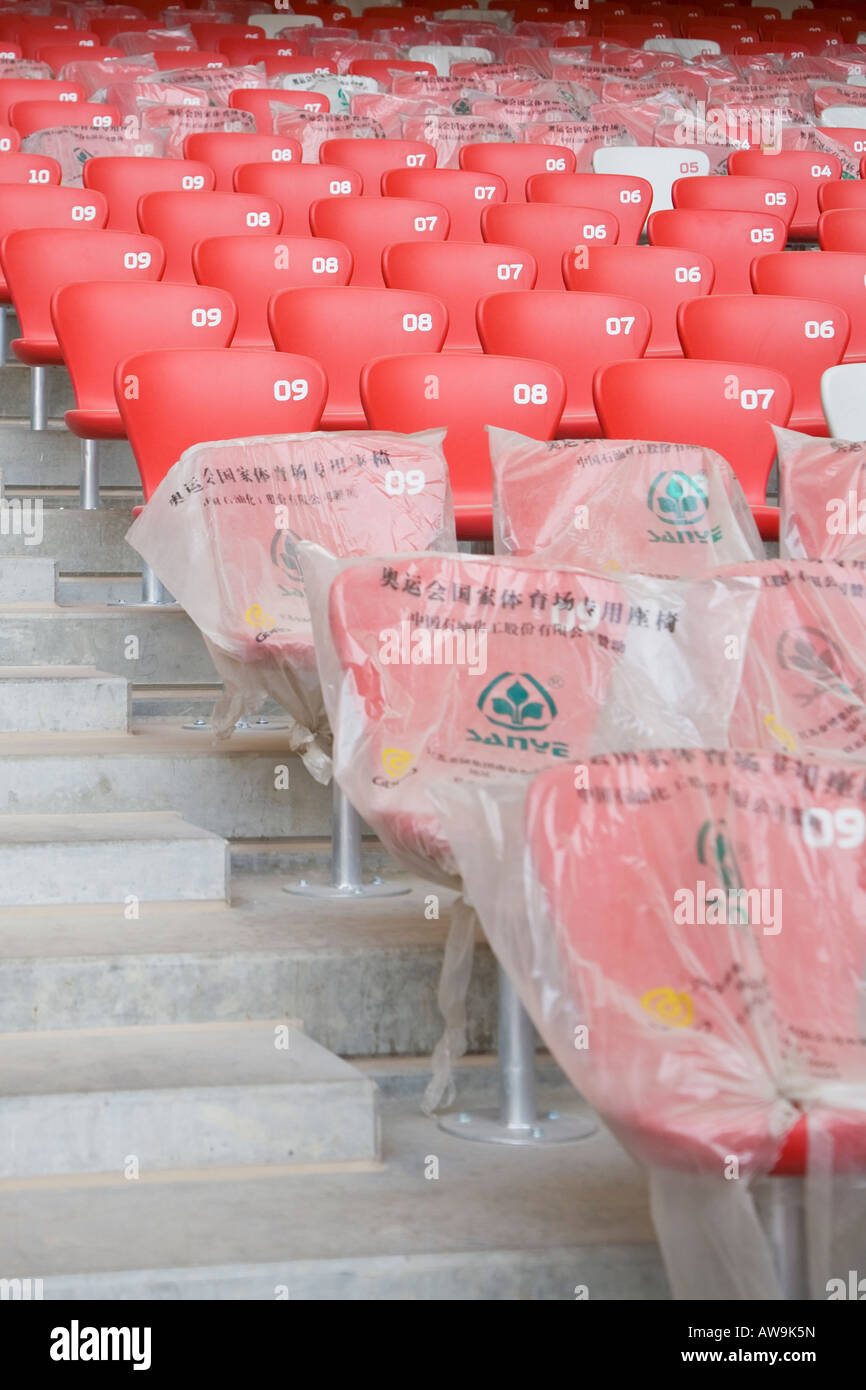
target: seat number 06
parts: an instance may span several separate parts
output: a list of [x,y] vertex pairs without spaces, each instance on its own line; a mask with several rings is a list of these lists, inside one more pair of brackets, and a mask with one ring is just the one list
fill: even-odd
[[537,404],[546,404],[548,400],[548,393],[547,386],[543,383],[528,384],[524,383],[519,383],[514,386],[513,393],[513,399],[516,405]]

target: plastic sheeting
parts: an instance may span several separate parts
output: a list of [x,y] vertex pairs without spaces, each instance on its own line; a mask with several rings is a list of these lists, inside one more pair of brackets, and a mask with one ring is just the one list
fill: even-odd
[[866,443],[818,438],[776,427],[780,487],[780,555],[785,558],[819,558],[842,560],[866,560]]
[[405,436],[378,432],[319,433],[234,440],[196,445],[181,455],[126,536],[202,631],[226,690],[213,715],[217,733],[228,736],[239,718],[254,713],[268,695],[277,700],[292,718],[290,743],[319,781],[329,780],[329,735],[319,687],[309,612],[296,548],[301,540],[313,541],[340,556],[456,547],[453,510],[442,443],[444,430]]
[[[866,1230],[866,1186],[855,1178],[866,1168],[866,985],[866,768],[752,752],[682,750],[612,756],[547,771],[532,781],[434,785],[430,798],[448,824],[464,883],[494,950],[557,1062],[636,1159],[649,1169],[653,1214],[674,1296],[695,1299],[774,1299],[808,1292],[819,1299],[860,1264]],[[787,1211],[788,1249],[772,1245],[766,1204]],[[807,1287],[796,1287],[796,1239],[807,1235]]]
[[765,559],[764,548],[740,484],[726,460],[710,449],[678,444],[599,440],[557,440],[544,443],[510,431],[488,426],[493,478],[494,542],[497,553],[536,554],[547,561],[603,570],[682,576],[702,573],[712,566]]
[[[606,749],[645,747],[663,739],[681,747],[724,742],[739,684],[738,662],[717,661],[727,636],[744,645],[758,590],[754,582],[691,583],[631,577],[616,580],[574,569],[542,567],[538,561],[424,555],[340,562],[308,546],[300,546],[325,702],[335,736],[334,774],[345,795],[397,859],[413,872],[459,890],[460,876],[451,827],[430,801],[430,787],[440,777],[489,787]],[[460,905],[453,916],[438,994],[446,1029],[437,1048],[424,1108],[431,1110],[453,1099],[451,1068],[463,1045],[465,998],[475,925]],[[702,673],[714,669],[712,684]]]

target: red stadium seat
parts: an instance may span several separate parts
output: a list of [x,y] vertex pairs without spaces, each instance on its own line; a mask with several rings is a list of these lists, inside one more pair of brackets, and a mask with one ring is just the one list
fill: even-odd
[[539,290],[563,290],[562,267],[564,255],[580,246],[613,245],[618,240],[619,226],[616,215],[598,209],[557,204],[507,203],[486,208],[482,215],[482,231],[485,241],[521,246],[532,254],[537,266],[537,283]]
[[766,214],[721,210],[707,211],[680,209],[654,212],[648,220],[648,236],[651,245],[697,250],[710,257],[715,269],[712,293],[737,294],[749,292],[751,288],[750,267],[755,259],[773,252],[783,251],[787,238],[787,227],[780,218]]
[[[263,88],[237,88],[229,96],[229,106],[238,110],[248,111],[253,115],[257,134],[263,136],[274,135],[274,114],[271,103],[278,102],[284,107],[298,107],[315,114],[330,111],[330,101],[326,94],[305,89],[297,90],[267,87]],[[261,154],[250,158],[261,158]],[[292,137],[281,137],[285,140]]]
[[750,149],[734,151],[728,158],[728,174],[764,177],[768,174],[773,178],[782,179],[793,184],[797,188],[798,199],[797,208],[790,227],[792,237],[813,239],[817,236],[818,190],[821,183],[841,178],[842,168],[840,157],[823,152],[782,150],[769,153]]
[[219,52],[224,55],[233,66],[256,65],[269,57],[290,57],[299,55],[299,40],[286,38],[242,39],[229,37],[220,39],[216,45]]
[[716,360],[751,359],[756,366],[766,366],[785,375],[793,390],[794,402],[789,421],[789,428],[813,434],[827,433],[820,397],[821,373],[842,361],[850,330],[848,315],[836,305],[821,301],[774,296],[769,304],[767,296],[749,295],[713,296],[681,304],[678,317],[680,337],[686,357]]
[[403,168],[387,171],[382,178],[383,196],[425,199],[440,203],[447,208],[450,218],[450,239],[456,241],[481,242],[481,214],[486,207],[504,202],[506,197],[506,182],[497,175],[479,176],[467,170]]
[[492,477],[486,430],[488,425],[512,429],[537,439],[550,439],[555,435],[567,393],[562,375],[548,364],[522,358],[451,354],[428,354],[378,358],[364,368],[361,379],[361,396],[370,427],[408,433],[430,428],[447,427],[446,448],[459,537],[463,539],[490,539],[492,532]]
[[31,186],[59,185],[61,181],[61,167],[58,161],[48,156],[18,152],[0,155],[0,184],[20,184]]
[[823,251],[819,253],[782,253],[763,258],[756,262],[752,276],[753,290],[760,295],[780,295],[821,300],[837,305],[849,315],[850,335],[844,358],[845,362],[866,361],[866,254]]
[[168,72],[179,69],[193,68],[216,69],[228,66],[228,62],[224,55],[214,51],[180,51],[174,47],[170,49],[157,49],[152,55],[159,72]]
[[[866,183],[862,179],[841,179],[837,181],[828,181],[821,184],[818,191],[818,205],[821,213],[842,209],[853,209],[866,210]],[[866,141],[866,129],[860,133]]]
[[14,103],[9,110],[8,119],[23,139],[41,130],[65,126],[103,128],[115,127],[121,125],[121,116],[117,107],[105,103],[40,100],[26,100]]
[[321,199],[340,197],[360,197],[362,187],[361,175],[352,169],[314,164],[287,164],[279,162],[243,164],[234,171],[235,191],[267,197],[280,205],[283,215],[281,231],[285,236],[310,236],[310,209],[313,203]]
[[4,155],[11,152],[17,152],[20,150],[21,138],[19,132],[12,127],[5,124],[0,124],[0,155]]
[[238,321],[233,346],[267,348],[272,346],[267,314],[269,298],[281,291],[299,286],[346,285],[351,277],[352,258],[346,247],[339,243],[317,238],[256,237],[251,240],[247,235],[209,237],[197,243],[193,251],[193,266],[199,283],[223,289],[230,294],[238,309]]
[[538,144],[492,142],[463,145],[459,152],[460,168],[477,173],[495,173],[506,181],[508,202],[521,202],[526,200],[526,187],[528,179],[536,174],[558,172],[573,173],[576,166],[576,157],[573,151],[565,147]]
[[395,243],[415,240],[419,242],[442,241],[448,236],[450,221],[446,208],[440,204],[419,200],[388,198],[381,199],[337,197],[314,202],[310,210],[310,220],[314,235],[344,242],[351,252],[353,259],[352,284],[380,288],[384,283],[382,271],[382,255],[385,248]]
[[285,290],[272,298],[267,312],[273,341],[279,351],[297,351],[321,363],[328,380],[328,399],[322,421],[322,429],[366,429],[366,418],[360,395],[360,378],[363,367],[373,358],[421,351],[428,353],[440,350],[447,330],[448,314],[441,301],[431,295],[408,291],[359,287],[336,288],[316,287]]
[[592,393],[593,378],[597,368],[610,362],[642,357],[649,339],[651,326],[649,313],[643,304],[617,296],[591,293],[575,295],[535,290],[514,295],[495,293],[480,300],[477,311],[479,337],[486,352],[504,356],[523,354],[553,364],[565,378],[567,397],[558,432],[563,437],[594,437],[601,433]]
[[260,435],[304,433],[318,428],[327,392],[326,376],[318,364],[299,355],[232,348],[201,350],[162,350],[139,353],[119,363],[115,371],[115,396],[139,468],[146,502],[185,449],[196,443]]
[[798,200],[796,187],[786,180],[757,176],[729,175],[724,177],[688,177],[677,179],[672,186],[672,198],[675,209],[703,211],[740,211],[762,216],[769,214],[777,218],[789,228],[796,211]]
[[490,243],[481,244],[450,242],[438,243],[398,243],[387,248],[383,255],[384,282],[390,287],[428,293],[432,287],[448,309],[449,328],[445,346],[450,351],[468,352],[480,350],[476,319],[476,307],[480,298],[495,291],[515,292],[533,288],[538,273],[533,255],[519,247]]
[[223,192],[192,193],[182,192],[154,192],[146,194],[140,199],[138,212],[141,230],[158,238],[165,248],[167,257],[165,279],[181,283],[193,283],[195,278],[191,258],[194,244],[205,237],[240,234],[271,236],[280,230],[281,212],[278,204],[258,196]]
[[122,50],[115,47],[98,45],[90,47],[83,54],[79,46],[70,44],[41,43],[39,47],[37,60],[46,63],[56,75],[69,63],[82,61],[99,62],[122,59],[126,56]]
[[386,90],[390,87],[390,74],[394,72],[436,76],[436,70],[433,64],[409,59],[354,59],[349,64],[349,75],[368,76],[382,84]]
[[214,186],[214,172],[208,165],[193,161],[168,158],[143,158],[132,156],[104,156],[85,161],[82,173],[85,188],[98,191],[107,199],[109,212],[107,226],[111,229],[139,231],[137,208],[142,196],[150,192],[212,191]]
[[767,483],[777,448],[771,425],[787,426],[794,396],[788,380],[775,371],[740,362],[643,360],[602,366],[595,379],[594,394],[598,414],[606,437],[693,444],[714,449],[729,462],[740,482],[762,535],[770,540],[778,537],[778,510],[766,504]]
[[363,193],[368,196],[380,196],[382,176],[390,170],[406,168],[433,169],[436,164],[436,151],[433,146],[420,141],[391,139],[335,139],[324,141],[319,152],[320,164],[332,164],[357,170],[363,180]]
[[[107,202],[101,193],[54,186],[10,185],[0,186],[0,240],[11,231],[32,227],[81,228],[100,228],[105,226],[108,214]],[[0,300],[8,301],[8,289],[4,279],[0,284]]]
[[76,82],[58,81],[50,79],[35,79],[1,78],[0,83],[0,122],[9,123],[9,113],[12,106],[19,102],[38,100],[62,100],[69,103],[82,102],[86,99],[86,92],[82,84]]
[[217,21],[193,21],[189,26],[199,48],[207,49],[216,47],[221,40],[244,40],[248,39],[260,41],[267,37],[264,29],[253,24],[228,23]]
[[568,290],[608,294],[620,294],[643,303],[650,312],[652,328],[646,356],[680,356],[681,348],[676,325],[677,308],[683,301],[709,294],[713,284],[714,266],[705,254],[662,247],[651,248],[618,245],[610,248],[598,247],[579,257],[571,255],[564,257],[563,276]]
[[301,144],[293,138],[237,132],[200,132],[187,134],[184,143],[185,158],[203,163],[213,170],[216,178],[215,187],[218,191],[232,192],[234,171],[243,164],[265,161],[300,164],[302,156]]
[[846,208],[831,210],[822,213],[818,220],[818,237],[822,250],[833,252],[866,254],[866,206],[860,209]]
[[619,225],[618,244],[637,244],[652,203],[652,186],[647,180],[628,174],[575,173],[541,173],[528,178],[526,187],[528,203],[553,203],[595,209],[613,214]]

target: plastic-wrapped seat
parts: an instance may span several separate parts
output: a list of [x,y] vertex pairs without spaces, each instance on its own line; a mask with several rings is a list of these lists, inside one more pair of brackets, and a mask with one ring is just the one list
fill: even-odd
[[459,152],[460,169],[485,174],[496,174],[506,181],[508,202],[522,202],[526,200],[528,179],[536,174],[556,172],[574,173],[577,159],[573,151],[563,146],[522,143],[490,142],[462,145]]
[[[52,324],[75,392],[76,407],[65,414],[66,427],[82,440],[81,506],[88,510],[99,506],[99,440],[126,438],[126,428],[115,398],[115,365],[136,353],[160,349],[225,348],[231,342],[238,314],[230,295],[218,289],[189,285],[100,281],[65,284],[53,294],[50,307]],[[134,383],[127,383],[123,389],[134,389]]]
[[537,265],[537,285],[540,290],[563,291],[562,264],[564,255],[583,247],[589,251],[599,244],[607,246],[618,242],[619,224],[615,214],[588,207],[523,202],[491,206],[482,213],[481,224],[484,241],[522,247],[531,253]]
[[787,239],[787,227],[780,218],[763,213],[759,216],[752,213],[718,209],[708,210],[677,209],[654,213],[650,216],[647,227],[650,244],[699,251],[709,256],[715,268],[712,294],[742,294],[751,292],[750,268],[755,260],[773,252],[782,252]]
[[314,236],[342,241],[351,251],[353,259],[352,284],[370,287],[382,287],[384,283],[382,265],[384,248],[399,242],[440,242],[448,236],[450,221],[447,209],[440,204],[419,200],[398,198],[330,197],[313,203],[310,210],[310,221]]
[[279,231],[282,217],[279,205],[269,199],[247,194],[214,192],[194,193],[185,192],[155,192],[146,194],[139,200],[138,213],[141,230],[158,238],[166,250],[165,279],[179,283],[194,283],[195,277],[192,261],[192,251],[196,243],[204,238],[240,234],[273,238]]
[[599,210],[614,215],[619,227],[619,243],[636,244],[642,232],[652,201],[652,187],[646,179],[623,173],[544,173],[531,176],[526,185],[528,203],[558,204]]
[[533,288],[536,278],[536,263],[531,253],[517,246],[450,242],[424,244],[404,242],[386,247],[382,258],[385,283],[391,288],[425,292],[432,286],[447,307],[449,324],[445,347],[454,351],[477,351],[480,347],[476,318],[476,308],[482,296],[500,290],[510,294]]
[[442,169],[394,168],[382,175],[382,196],[427,200],[439,203],[448,209],[450,220],[450,239],[459,242],[481,241],[481,214],[489,205],[504,203],[506,196],[506,181],[498,175],[489,174],[479,175],[469,170]]
[[478,333],[485,351],[501,355],[526,355],[552,363],[566,380],[567,397],[558,432],[565,437],[588,437],[602,433],[591,392],[595,370],[609,362],[642,357],[649,339],[651,324],[649,311],[637,301],[614,295],[590,294],[573,295],[535,290],[514,295],[495,293],[480,299],[477,307]]
[[594,384],[596,407],[606,437],[616,439],[642,439],[694,444],[712,448],[728,461],[741,483],[763,538],[778,538],[778,509],[767,504],[766,491],[776,447],[771,425],[787,425],[794,395],[787,379],[776,371],[739,362],[643,360],[617,363],[599,369]]
[[340,197],[360,197],[362,188],[361,176],[354,169],[314,164],[287,164],[280,162],[241,164],[234,172],[235,190],[240,193],[255,194],[269,198],[280,205],[283,215],[281,230],[283,235],[297,237],[310,236],[310,209],[313,203],[321,199]]
[[757,295],[780,295],[821,300],[835,304],[849,315],[850,334],[844,360],[848,362],[866,360],[866,254],[822,251],[818,254],[780,253],[761,258],[755,262],[752,273],[753,289]]
[[343,288],[313,286],[285,290],[272,296],[267,310],[273,343],[279,351],[297,351],[319,362],[328,378],[328,398],[321,425],[325,429],[365,429],[366,417],[360,395],[360,378],[364,366],[375,357],[440,350],[447,330],[448,316],[443,302],[431,295],[411,291],[350,286]]
[[459,536],[464,539],[489,539],[492,535],[491,471],[486,431],[488,424],[515,429],[543,440],[554,437],[565,402],[566,390],[563,376],[547,363],[516,357],[442,353],[379,358],[367,364],[361,375],[361,397],[370,427],[408,433],[423,429],[446,427],[448,432],[445,443]]
[[664,247],[635,247],[618,245],[614,247],[597,247],[580,254],[567,254],[563,259],[563,278],[567,289],[574,291],[623,295],[643,303],[650,313],[652,329],[646,355],[668,357],[682,355],[677,328],[677,310],[683,302],[709,294],[713,284],[714,270],[712,261],[700,252]]
[[197,282],[227,290],[238,307],[238,321],[232,346],[240,347],[271,348],[272,342],[268,321],[268,305],[271,298],[282,290],[297,286],[346,285],[351,277],[352,257],[345,246],[319,238],[248,237],[248,235],[206,238],[193,248],[193,265]]
[[789,423],[791,429],[820,434],[827,433],[820,399],[821,373],[842,361],[851,328],[847,314],[838,306],[824,301],[747,294],[710,296],[681,305],[678,316],[679,332],[686,357],[729,361],[737,355],[753,358],[754,363],[781,372],[789,381],[795,396]]
[[234,172],[244,164],[273,160],[289,164],[300,164],[302,156],[301,144],[292,137],[241,132],[223,132],[193,131],[184,140],[184,157],[210,167],[215,173],[215,188],[219,191],[230,192],[234,190]]
[[390,170],[407,168],[430,169],[435,168],[437,155],[433,145],[416,140],[361,138],[357,139],[333,139],[325,141],[320,148],[318,161],[322,164],[353,168],[362,176],[364,196],[380,197],[382,177]]
[[84,188],[102,193],[108,204],[108,228],[139,232],[138,206],[140,198],[150,192],[210,192],[214,189],[215,175],[208,165],[195,161],[170,158],[144,158],[133,156],[99,156],[85,162],[82,172]]
[[823,182],[841,179],[842,167],[840,158],[824,151],[804,150],[779,150],[766,153],[758,149],[737,150],[728,157],[728,172],[735,175],[780,178],[792,183],[797,190],[798,198],[796,211],[790,225],[790,236],[797,238],[813,239],[817,236],[818,204],[818,191]]

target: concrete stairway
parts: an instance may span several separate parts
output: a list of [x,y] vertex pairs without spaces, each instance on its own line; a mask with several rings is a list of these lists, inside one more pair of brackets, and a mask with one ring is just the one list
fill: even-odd
[[[666,1296],[641,1176],[605,1131],[575,1148],[529,1152],[469,1144],[449,1137],[418,1113],[430,1053],[442,1027],[435,999],[451,896],[427,883],[407,881],[407,896],[344,904],[286,896],[285,883],[326,873],[331,798],[286,751],[278,719],[217,745],[205,729],[183,727],[208,714],[219,685],[199,633],[180,610],[137,607],[140,563],[123,539],[140,493],[127,446],[104,450],[104,506],[93,513],[78,509],[78,446],[58,424],[72,397],[63,370],[49,370],[50,430],[34,437],[26,427],[27,373],[17,365],[0,367],[0,576],[0,1242],[3,1277],[43,1279],[45,1298],[573,1298],[580,1284],[594,1297]],[[469,1057],[460,1070],[460,1104],[495,1104],[493,961],[481,941],[469,1001]],[[544,1096],[552,1105],[575,1102],[556,1067],[543,1067]],[[395,874],[381,845],[366,845],[369,868]],[[29,500],[40,541],[14,519]],[[289,766],[288,789],[274,770]]]

